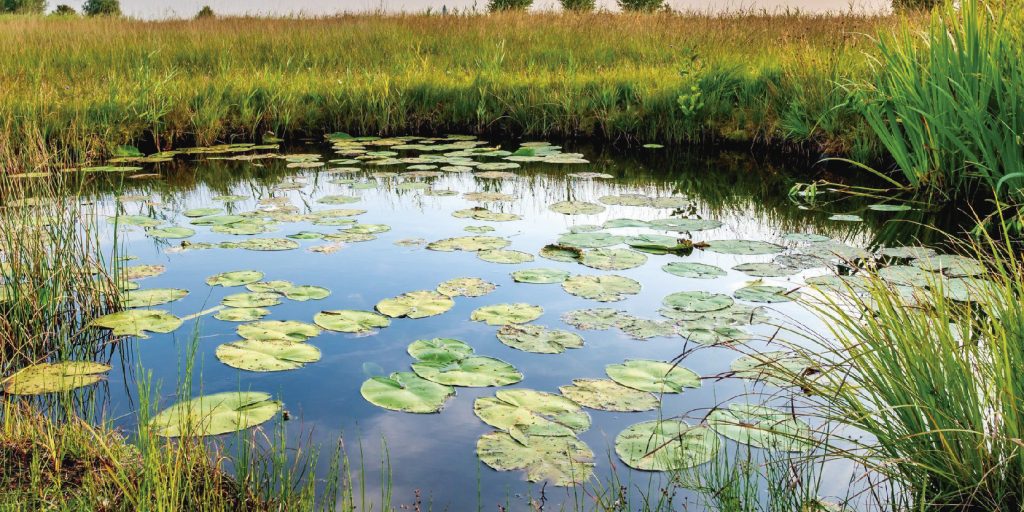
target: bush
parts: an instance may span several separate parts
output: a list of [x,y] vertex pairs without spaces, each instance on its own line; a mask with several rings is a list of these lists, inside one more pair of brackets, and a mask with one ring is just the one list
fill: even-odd
[[59,4],[52,13],[52,15],[59,16],[73,16],[77,15],[77,11],[72,7],[68,5],[64,4]]
[[488,9],[490,12],[511,11],[520,11],[528,9],[532,3],[533,0],[489,0],[488,5]]
[[619,6],[623,11],[632,12],[653,12],[665,6],[665,0],[618,0]]
[[595,6],[595,0],[560,0],[563,9],[567,11],[584,12],[588,12],[594,10]]
[[0,3],[0,12],[6,13],[23,14],[41,14],[45,11],[46,5],[46,0],[3,0]]
[[86,0],[86,1],[82,8],[84,14],[91,16],[121,16],[121,8],[118,0]]
[[215,13],[210,6],[206,5],[201,8],[198,12],[195,17],[197,19],[206,19],[215,17]]
[[943,0],[892,0],[892,7],[894,11],[917,10],[929,10],[942,4]]

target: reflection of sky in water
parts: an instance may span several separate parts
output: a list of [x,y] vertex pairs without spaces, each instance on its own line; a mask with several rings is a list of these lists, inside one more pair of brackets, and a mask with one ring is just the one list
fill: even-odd
[[[487,0],[345,0],[341,1],[309,0],[121,0],[122,10],[128,15],[144,18],[177,17],[191,17],[204,5],[210,5],[217,13],[232,14],[257,14],[288,15],[292,14],[327,15],[342,12],[388,11],[393,12],[415,12],[429,9],[440,10],[443,5],[451,9],[472,9],[475,5],[478,10],[486,9]],[[669,5],[676,9],[709,12],[752,10],[782,11],[789,8],[809,12],[861,10],[866,11],[887,10],[890,0],[668,0]],[[554,8],[559,4],[553,0],[535,0],[535,8]],[[612,9],[616,6],[615,0],[598,0],[597,6]],[[82,4],[82,0],[73,0],[68,4],[78,8]]]
[[[225,296],[245,289],[210,288],[202,282],[208,276],[229,270],[258,269],[269,279],[328,287],[334,294],[323,301],[297,302],[285,300],[266,320],[309,320],[323,309],[371,309],[378,300],[414,290],[431,289],[448,278],[476,276],[500,285],[496,292],[480,298],[457,298],[455,308],[442,315],[418,320],[398,319],[375,335],[362,337],[328,331],[310,341],[322,351],[322,361],[295,371],[259,374],[236,371],[219,363],[213,354],[218,344],[235,340],[235,324],[203,316],[199,330],[195,394],[248,389],[279,394],[295,419],[289,428],[294,437],[313,428],[313,438],[327,452],[342,433],[356,465],[361,442],[371,490],[378,484],[382,438],[387,441],[396,503],[410,503],[417,488],[441,509],[466,510],[476,506],[478,488],[482,489],[484,510],[510,499],[516,511],[531,491],[520,472],[498,473],[478,464],[474,450],[477,437],[491,430],[472,414],[473,400],[495,390],[461,388],[440,415],[412,415],[378,409],[359,395],[366,362],[378,365],[388,372],[408,369],[411,359],[404,350],[411,340],[449,336],[471,343],[479,354],[505,359],[525,373],[525,380],[517,386],[555,392],[574,378],[604,378],[604,366],[630,358],[671,359],[685,349],[682,338],[629,339],[613,331],[582,331],[587,346],[559,355],[532,354],[510,349],[495,338],[496,327],[469,321],[470,312],[479,306],[507,302],[527,302],[542,305],[546,312],[535,324],[568,329],[559,316],[577,308],[614,307],[653,320],[665,294],[696,289],[730,293],[751,279],[735,271],[715,280],[684,279],[664,273],[659,267],[680,257],[649,255],[646,266],[614,273],[641,281],[644,292],[617,303],[603,304],[570,296],[557,285],[514,284],[508,274],[516,268],[554,267],[585,275],[603,273],[587,267],[537,258],[532,264],[504,265],[484,262],[465,252],[446,253],[393,245],[396,240],[412,238],[436,239],[467,235],[464,226],[488,224],[513,243],[508,248],[534,253],[575,224],[598,224],[618,216],[642,219],[665,218],[671,211],[613,205],[600,215],[566,216],[548,211],[547,204],[566,199],[596,201],[601,195],[636,192],[670,196],[675,185],[689,178],[710,179],[676,161],[654,172],[614,160],[595,161],[593,165],[537,168],[541,172],[518,171],[522,178],[500,181],[475,179],[469,174],[448,174],[434,181],[434,189],[503,191],[518,199],[495,209],[524,215],[519,222],[489,223],[451,217],[451,211],[478,205],[458,197],[428,197],[417,191],[355,190],[326,181],[343,176],[301,172],[308,184],[303,190],[286,192],[294,205],[304,209],[363,208],[360,223],[386,223],[394,228],[370,242],[352,243],[333,255],[317,254],[302,250],[276,252],[212,249],[169,254],[135,229],[129,233],[127,253],[140,258],[131,264],[164,264],[168,270],[163,275],[141,281],[143,288],[176,287],[192,290],[187,299],[161,307],[182,316],[214,306]],[[778,199],[773,204],[735,189],[720,192],[740,195],[714,216],[725,222],[723,228],[697,234],[697,240],[744,238],[779,241],[786,223],[805,222],[804,213],[782,202],[784,190],[768,189]],[[178,224],[188,224],[175,213],[198,206],[218,206],[211,197],[228,192],[249,196],[268,187],[226,178],[251,164],[233,163],[217,168],[206,162],[196,168],[173,171],[187,175],[194,170],[199,181],[219,179],[220,189],[201,184],[172,193],[152,193]],[[168,402],[195,322],[188,322],[175,333],[139,341],[131,362],[153,372]],[[619,431],[631,424],[656,418],[659,412],[619,413],[592,411],[593,427],[580,436],[597,454],[598,474],[609,474],[608,454]],[[664,398],[664,411],[699,420],[711,406],[742,393],[748,385],[728,379]],[[726,348],[698,350],[682,364],[706,376],[725,372],[736,354]],[[121,366],[116,363],[111,379],[111,414],[130,430],[130,404],[123,392]],[[730,268],[742,262],[771,260],[771,256],[740,257],[698,251],[684,259]],[[608,172],[629,178],[606,181],[565,180],[560,173],[586,170]],[[259,236],[278,237],[304,230],[330,232],[339,228],[297,223],[279,225],[275,232]],[[331,194],[361,195],[361,203],[338,206],[318,205],[315,198]],[[241,239],[199,227],[191,242]],[[813,325],[809,316],[794,304],[779,304],[777,311]],[[866,226],[805,224],[806,229],[847,229],[850,234]],[[831,493],[841,493],[850,468],[838,468],[832,482],[844,482]],[[626,474],[636,485],[647,486],[648,473]],[[562,489],[548,488],[547,497],[557,502],[567,498]],[[762,324],[749,330],[766,338],[775,330]],[[127,203],[127,214],[147,213],[139,203]],[[235,212],[253,209],[254,200],[234,204]],[[698,209],[709,215],[708,204],[696,196]],[[169,175],[167,181],[190,181],[187,177]],[[321,468],[326,471],[329,454],[323,453]],[[304,248],[325,242],[300,241]],[[268,168],[282,165],[279,161],[269,161]]]

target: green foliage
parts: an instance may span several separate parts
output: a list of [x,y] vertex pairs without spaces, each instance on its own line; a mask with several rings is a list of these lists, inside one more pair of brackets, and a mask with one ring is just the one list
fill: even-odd
[[919,10],[929,10],[934,8],[943,4],[944,0],[892,0],[892,8],[896,11]]
[[214,18],[216,15],[212,9],[209,5],[205,5],[196,13],[195,19],[203,19]]
[[51,14],[55,16],[73,16],[77,15],[77,11],[72,7],[66,4],[59,4]]
[[3,0],[0,4],[0,13],[25,14],[41,14],[45,12],[46,6],[46,0]]
[[86,0],[82,7],[82,12],[88,16],[118,16],[122,15],[119,0]]
[[623,11],[632,12],[653,12],[666,6],[664,0],[617,0],[618,5]]
[[584,12],[593,11],[595,7],[595,0],[560,0],[561,5],[565,11]]
[[490,12],[513,11],[523,11],[529,8],[532,4],[533,0],[489,0],[487,8]]

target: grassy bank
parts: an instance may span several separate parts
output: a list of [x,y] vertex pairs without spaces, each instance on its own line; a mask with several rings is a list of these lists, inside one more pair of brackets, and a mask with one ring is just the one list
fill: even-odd
[[714,139],[810,147],[820,151],[866,153],[873,140],[837,85],[865,78],[874,45],[868,36],[896,25],[896,18],[739,15],[719,18],[668,14],[506,14],[483,16],[351,16],[311,20],[239,18],[149,22],[122,19],[0,18],[8,49],[0,57],[0,130],[0,143],[18,146],[27,133],[41,133],[48,143],[85,150],[96,157],[114,145],[146,139],[164,148],[183,138],[202,144],[234,137],[252,140],[268,130],[280,134],[316,134],[341,130],[357,133],[462,132],[516,133],[534,137],[578,135],[666,142],[689,142]]

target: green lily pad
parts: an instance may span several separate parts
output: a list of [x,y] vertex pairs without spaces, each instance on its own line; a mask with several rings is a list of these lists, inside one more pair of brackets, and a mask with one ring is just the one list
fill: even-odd
[[525,443],[521,443],[505,432],[492,432],[482,436],[477,442],[477,454],[480,460],[495,470],[504,471],[526,470],[527,481],[535,482],[548,481],[557,486],[569,486],[583,482],[591,478],[593,473],[593,452],[585,443],[572,436],[529,436]]
[[496,202],[511,201],[515,200],[514,196],[507,194],[495,192],[472,192],[463,194],[464,198],[469,201],[480,202]]
[[562,201],[550,205],[549,209],[554,212],[566,215],[598,214],[605,211],[605,207],[598,204],[580,201]]
[[782,252],[786,249],[781,246],[767,242],[761,241],[739,240],[716,240],[708,242],[707,250],[714,252],[723,254],[744,255],[758,255],[773,254]]
[[549,284],[560,283],[564,281],[569,277],[570,273],[565,271],[549,268],[535,268],[531,269],[525,269],[514,272],[511,275],[514,281],[521,283],[544,284]]
[[597,199],[598,201],[607,205],[620,206],[649,206],[653,203],[650,198],[644,195],[638,194],[619,194],[621,195],[603,196]]
[[884,267],[877,270],[877,276],[882,279],[890,283],[906,286],[911,286],[920,288],[927,287],[939,281],[941,277],[931,272],[926,271],[914,266],[904,265],[891,265],[893,266]]
[[734,304],[734,300],[727,295],[702,291],[687,291],[674,293],[667,296],[663,299],[663,305],[684,312],[698,313],[709,312],[720,310],[730,307]]
[[555,244],[551,244],[542,248],[538,254],[542,257],[555,261],[576,263],[582,255],[582,251],[575,247],[563,246]]
[[762,381],[780,387],[794,386],[798,379],[804,378],[820,373],[820,369],[806,357],[792,352],[784,351],[770,351],[745,355],[731,363],[730,368],[733,372],[733,376],[758,381]]
[[804,451],[811,448],[809,426],[804,422],[776,409],[754,405],[733,403],[726,409],[716,409],[708,415],[707,422],[710,427],[720,434],[739,443],[761,448],[766,448],[787,451]]
[[528,323],[540,317],[544,311],[542,307],[523,303],[508,303],[481,307],[471,312],[471,320],[485,322],[490,325],[500,326],[503,325]]
[[260,292],[262,293],[242,293],[230,295],[226,297],[222,300],[221,304],[227,307],[240,308],[253,308],[274,306],[280,304],[282,301],[280,294],[272,293]]
[[495,231],[496,229],[490,226],[482,225],[480,226],[467,226],[463,228],[464,231],[479,234],[481,234]]
[[863,222],[863,218],[858,215],[850,214],[836,214],[829,217],[828,220],[844,222]]
[[151,218],[151,217],[139,215],[118,215],[115,219],[117,223],[122,225],[137,226],[146,228],[150,228],[158,226],[164,223],[164,221]]
[[259,321],[240,325],[236,328],[238,335],[246,339],[262,341],[271,340],[283,340],[293,342],[304,342],[311,338],[319,335],[321,331],[317,326],[303,322],[295,321]]
[[333,331],[349,333],[368,333],[375,332],[379,328],[386,328],[391,324],[390,319],[385,316],[370,311],[348,310],[332,310],[328,311],[322,311],[314,316],[314,323],[322,328]]
[[246,240],[231,243],[230,248],[238,248],[255,251],[279,251],[296,249],[301,246],[295,241],[284,238],[251,238]]
[[624,218],[620,218],[618,219],[612,219],[604,222],[603,228],[607,229],[618,228],[625,228],[632,227],[645,228],[649,227],[649,222],[640,220]]
[[393,318],[405,317],[415,319],[439,315],[451,309],[454,305],[454,301],[449,297],[435,291],[412,291],[393,298],[382,300],[376,304],[376,311]]
[[492,250],[485,250],[477,252],[477,257],[482,260],[493,263],[508,264],[519,264],[533,261],[535,257],[531,254],[519,251],[500,249],[494,249]]
[[259,425],[273,418],[282,409],[282,403],[271,399],[270,394],[258,392],[229,392],[201,396],[188,401],[176,404],[162,411],[151,419],[149,426],[157,435],[168,437],[178,437],[186,434],[193,435],[210,436],[239,431]]
[[660,405],[660,400],[650,393],[639,391],[619,384],[613,381],[604,379],[574,379],[571,386],[563,386],[559,388],[561,393],[573,401],[589,408],[600,410],[616,412],[634,412],[654,410]]
[[625,295],[634,295],[639,293],[641,289],[640,283],[632,279],[615,275],[578,275],[569,278],[562,283],[563,289],[570,294],[584,298],[605,302],[613,302],[625,299]]
[[132,308],[143,307],[150,307],[160,305],[179,300],[189,294],[189,291],[178,289],[149,289],[147,290],[137,290],[128,292],[125,296],[124,307]]
[[875,211],[884,212],[899,212],[908,211],[913,208],[908,205],[892,204],[871,204],[873,205],[868,205],[868,209]]
[[439,412],[447,400],[455,394],[455,389],[450,386],[436,383],[422,378],[411,372],[396,372],[387,377],[376,376],[366,380],[361,386],[360,393],[367,401],[379,407],[391,410],[413,413],[426,414]]
[[724,225],[721,221],[710,219],[667,218],[669,219],[658,219],[649,221],[648,226],[653,229],[678,232],[693,232],[716,229]]
[[784,287],[761,285],[753,285],[740,288],[734,292],[734,297],[739,300],[762,303],[772,303],[787,302],[791,301],[799,295],[795,292],[791,292]]
[[782,236],[783,239],[792,242],[807,242],[811,243],[816,242],[827,242],[832,240],[828,237],[823,235],[807,233],[788,233]]
[[641,253],[627,249],[592,249],[584,252],[580,259],[580,263],[584,265],[595,269],[612,271],[619,270],[624,270],[638,267],[647,262],[647,256]]
[[687,239],[681,239],[674,237],[662,235],[638,235],[624,238],[624,243],[635,249],[647,252],[654,252],[660,254],[671,252],[687,251],[693,249],[693,245],[691,241]]
[[468,357],[473,354],[474,349],[466,343],[456,339],[448,338],[432,338],[434,339],[417,340],[410,344],[407,349],[409,355],[421,361],[442,362],[447,362]]
[[246,218],[239,215],[212,215],[214,216],[203,217],[192,220],[190,224],[198,226],[228,226],[245,222]]
[[4,381],[4,391],[9,394],[18,395],[35,395],[68,391],[93,384],[100,381],[105,373],[110,371],[111,367],[104,364],[87,361],[67,361],[55,363],[41,363],[29,366],[19,371]]
[[216,357],[226,365],[239,369],[256,372],[270,372],[297,369],[308,363],[319,361],[321,356],[319,349],[312,345],[304,343],[276,339],[264,340],[248,339],[219,345],[215,352]]
[[155,238],[168,239],[184,239],[195,235],[195,231],[189,228],[174,226],[168,226],[170,227],[148,229],[146,232],[147,235]]
[[664,308],[658,311],[663,316],[678,321],[680,325],[687,325],[691,322],[697,322],[713,326],[742,326],[766,323],[770,322],[771,318],[766,312],[765,307],[740,304],[734,304],[727,308],[711,312],[687,312],[671,308]]
[[743,330],[730,326],[719,326],[702,324],[700,325],[679,325],[679,332],[682,337],[699,344],[708,346],[741,344],[751,339],[750,334]]
[[503,238],[488,236],[468,236],[444,239],[428,244],[427,248],[431,250],[449,252],[458,250],[471,252],[478,251],[501,249],[509,245],[509,241]]
[[733,267],[733,270],[741,272],[749,276],[756,277],[783,277],[792,275],[797,273],[798,269],[781,265],[777,263],[745,263]]
[[623,243],[624,237],[600,232],[586,232],[582,233],[571,233],[563,235],[558,239],[558,245],[578,248],[583,249],[592,249],[608,247]]
[[225,234],[240,236],[253,235],[271,232],[275,229],[273,223],[265,222],[261,220],[247,220],[230,224],[220,225],[215,225],[209,229],[211,232]]
[[609,308],[596,308],[594,309],[584,309],[569,311],[562,316],[562,320],[567,324],[582,330],[603,330],[615,327],[625,320],[631,318],[624,312]]
[[912,265],[927,271],[934,272],[940,272],[949,277],[971,277],[986,273],[986,268],[982,263],[972,258],[958,255],[954,255],[944,254],[916,259],[912,261]]
[[495,397],[484,397],[476,399],[474,403],[474,414],[488,425],[509,433],[514,439],[526,443],[530,436],[573,436],[590,428],[591,422],[589,415],[574,401],[559,395],[527,389],[498,390]]
[[[329,241],[339,243],[357,243],[375,240],[377,238],[372,234],[359,233],[344,232],[327,234],[322,239]],[[334,247],[341,247],[338,245],[334,245]],[[331,247],[330,245],[322,247]]]
[[509,363],[490,357],[473,355],[473,348],[458,340],[443,338],[436,338],[429,340],[417,340],[408,347],[408,353],[419,361],[411,365],[416,374],[426,379],[440,384],[471,387],[487,387],[508,385],[521,381],[524,376]]
[[890,258],[901,259],[909,259],[928,258],[936,256],[937,252],[931,248],[916,246],[909,246],[907,247],[891,247],[883,248],[878,251],[879,255]]
[[345,233],[354,234],[369,235],[383,233],[391,230],[391,226],[384,224],[358,224],[344,230]]
[[361,197],[356,196],[334,195],[330,195],[319,198],[317,202],[321,204],[332,205],[350,204],[361,201]]
[[942,284],[941,290],[944,296],[953,300],[960,302],[982,302],[993,298],[1001,296],[1000,288],[994,282],[984,279],[971,277],[950,278]]
[[140,265],[125,267],[122,270],[124,279],[134,280],[157,276],[165,272],[166,268],[161,265]]
[[479,297],[490,293],[496,290],[496,285],[479,278],[456,278],[444,282],[438,285],[437,290],[440,293],[449,297],[465,296],[466,297]]
[[497,338],[504,344],[513,348],[527,352],[547,354],[555,354],[562,353],[567,349],[580,348],[585,344],[581,336],[567,331],[550,329],[542,326],[532,325],[517,325],[509,324],[501,327],[497,333]]
[[274,280],[270,281],[263,281],[251,283],[246,285],[246,289],[252,292],[263,293],[276,293],[281,294],[295,286],[292,282],[284,280]]
[[480,221],[499,222],[508,222],[522,220],[521,216],[516,214],[499,212],[494,212],[482,207],[468,208],[470,209],[459,210],[452,213],[452,216],[458,218],[466,218]]
[[143,309],[134,309],[106,315],[93,320],[89,325],[96,327],[110,329],[114,336],[136,336],[142,338],[148,338],[147,332],[160,333],[168,333],[174,331],[182,324],[182,320],[166,311]]
[[668,337],[678,335],[676,325],[670,322],[664,322],[660,321],[636,318],[629,318],[623,317],[620,322],[616,325],[623,333],[634,339],[644,340],[656,337]]
[[665,264],[662,268],[663,271],[680,277],[702,279],[712,279],[725,276],[727,272],[716,266],[693,262],[672,262]]
[[578,224],[570,227],[570,232],[573,233],[596,232],[601,230],[604,228],[601,226],[590,224]]
[[296,286],[286,289],[283,293],[288,299],[301,302],[312,300],[321,300],[331,295],[330,290],[322,287],[306,285],[301,286]]
[[219,320],[234,322],[249,322],[258,320],[270,314],[269,310],[262,308],[227,308],[217,312],[213,317]]
[[606,366],[606,372],[611,379],[625,386],[638,390],[659,393],[681,393],[686,388],[699,388],[701,384],[700,376],[691,370],[671,363],[649,360],[628,360],[623,363]]
[[635,469],[647,471],[677,471],[701,465],[713,459],[720,449],[720,440],[714,432],[705,427],[692,427],[682,421],[669,419],[643,422],[631,426],[624,430],[616,437],[615,446],[616,453],[625,464]]
[[185,217],[194,218],[209,216],[218,214],[224,211],[219,208],[196,208],[194,209],[190,209],[183,212],[182,213]]
[[307,240],[322,239],[325,235],[325,233],[305,231],[302,231],[297,233],[287,235],[286,234],[287,238],[298,240]]

